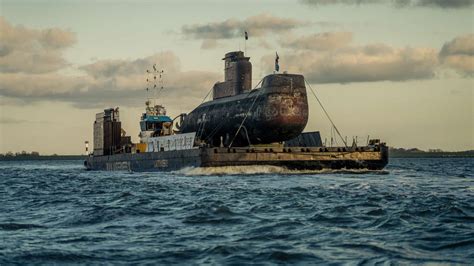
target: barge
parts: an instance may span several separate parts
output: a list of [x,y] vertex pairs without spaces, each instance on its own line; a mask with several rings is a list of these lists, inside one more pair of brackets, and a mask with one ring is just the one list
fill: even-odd
[[[342,169],[362,169],[377,170],[382,169],[388,164],[388,147],[377,139],[369,140],[365,146],[359,146],[354,142],[350,147],[345,142],[343,147],[328,147],[323,145],[319,132],[303,132],[308,120],[308,100],[304,76],[296,74],[274,73],[267,76],[252,90],[252,67],[249,57],[245,57],[243,52],[238,51],[225,54],[225,78],[223,82],[217,82],[212,89],[212,100],[203,103],[188,114],[180,114],[173,119],[167,115],[165,107],[147,100],[145,112],[141,115],[139,142],[134,144],[122,128],[118,108],[109,108],[98,114],[94,123],[94,149],[84,162],[86,170],[167,171],[177,170],[188,167],[212,167],[268,165],[301,170]],[[161,77],[161,73],[153,66],[154,71]]]

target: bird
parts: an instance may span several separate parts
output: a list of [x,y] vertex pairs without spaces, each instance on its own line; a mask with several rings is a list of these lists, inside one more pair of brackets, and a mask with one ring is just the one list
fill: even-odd
[[156,64],[155,65],[154,63],[153,68],[156,72],[157,68],[156,70]]

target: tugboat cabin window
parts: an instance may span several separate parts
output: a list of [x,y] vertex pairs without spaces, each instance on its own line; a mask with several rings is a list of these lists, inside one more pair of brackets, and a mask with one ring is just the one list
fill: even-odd
[[142,131],[150,131],[161,130],[161,123],[159,122],[147,122],[143,121],[140,123],[140,127]]
[[147,130],[155,130],[159,128],[161,128],[158,123],[152,123],[148,122],[147,125]]

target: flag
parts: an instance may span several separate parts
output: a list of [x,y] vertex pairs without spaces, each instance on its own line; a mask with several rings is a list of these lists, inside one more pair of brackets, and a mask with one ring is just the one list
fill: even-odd
[[278,72],[279,72],[279,57],[277,52],[276,51],[275,66],[275,71]]
[[248,33],[249,32],[245,31],[245,40],[248,40]]

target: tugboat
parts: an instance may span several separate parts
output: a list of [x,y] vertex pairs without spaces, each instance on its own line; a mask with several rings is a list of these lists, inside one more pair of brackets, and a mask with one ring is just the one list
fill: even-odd
[[294,169],[318,170],[326,168],[335,169],[383,169],[388,162],[388,147],[379,140],[370,140],[367,146],[359,147],[355,143],[350,147],[327,147],[322,144],[319,132],[303,132],[308,120],[308,102],[304,76],[298,74],[276,73],[268,75],[252,91],[252,66],[249,58],[241,50],[225,54],[225,78],[223,82],[217,82],[212,89],[213,95],[212,100],[201,104],[188,114],[180,114],[173,119],[166,115],[166,108],[162,105],[153,104],[148,100],[140,121],[139,143],[133,144],[122,129],[117,109],[109,108],[98,114],[94,123],[94,151],[83,164],[89,170],[166,171],[175,170],[187,167],[207,167],[261,165],[271,165]]

